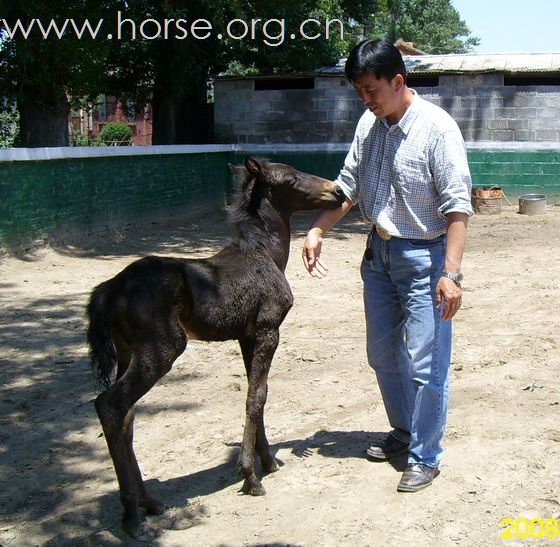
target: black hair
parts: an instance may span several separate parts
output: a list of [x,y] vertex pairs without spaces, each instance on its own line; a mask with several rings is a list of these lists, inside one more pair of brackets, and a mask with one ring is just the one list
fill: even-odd
[[384,78],[390,82],[397,74],[401,74],[406,85],[406,68],[400,52],[393,44],[383,40],[373,40],[369,39],[363,41],[353,48],[347,59],[345,67],[345,72],[347,77],[350,82],[354,82],[359,78],[365,74],[372,74],[378,79]]

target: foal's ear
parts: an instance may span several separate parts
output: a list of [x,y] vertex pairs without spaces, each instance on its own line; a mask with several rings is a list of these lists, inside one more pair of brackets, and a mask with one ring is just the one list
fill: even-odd
[[256,175],[262,172],[262,165],[255,158],[248,156],[246,156],[245,161],[245,166],[251,175]]
[[229,163],[228,166],[235,179],[239,180],[243,180],[247,178],[248,173],[245,167],[241,165],[236,165]]

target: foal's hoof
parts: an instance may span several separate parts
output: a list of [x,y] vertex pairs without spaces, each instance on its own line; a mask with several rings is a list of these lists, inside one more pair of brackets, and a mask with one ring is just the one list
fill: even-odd
[[275,459],[271,459],[271,460],[262,463],[263,471],[266,473],[271,473],[275,472],[279,470],[279,468],[278,464]]
[[254,496],[262,496],[266,495],[266,491],[261,483],[255,483],[250,481],[246,479],[243,484],[241,491],[245,494],[248,494]]
[[138,516],[139,515],[126,517],[123,517],[122,524],[123,531],[136,540],[142,542],[150,542],[162,533],[160,530],[151,527],[144,522],[141,522]]
[[141,522],[138,512],[135,508],[134,510],[125,510],[122,520],[122,527],[125,532],[130,536],[136,539],[140,532]]
[[149,497],[140,503],[140,504],[146,511],[149,515],[162,515],[167,509],[167,507],[157,499]]

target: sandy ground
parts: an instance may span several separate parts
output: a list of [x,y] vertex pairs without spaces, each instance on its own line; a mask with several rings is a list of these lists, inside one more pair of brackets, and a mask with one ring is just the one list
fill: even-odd
[[[268,496],[256,498],[240,494],[241,481],[235,466],[244,417],[245,377],[236,343],[208,344],[193,340],[170,372],[138,405],[135,447],[149,489],[172,507],[166,518],[151,522],[165,529],[151,544],[159,546],[316,545],[560,545],[560,539],[502,539],[502,518],[560,519],[560,207],[550,207],[545,216],[526,217],[507,207],[500,216],[477,216],[472,220],[464,267],[466,289],[463,307],[454,323],[455,341],[451,378],[451,399],[443,471],[432,487],[415,494],[398,494],[396,488],[403,462],[373,464],[362,457],[372,437],[388,428],[373,373],[366,362],[359,264],[367,229],[356,214],[350,216],[331,234],[324,251],[330,274],[322,282],[308,277],[301,264],[300,247],[309,216],[296,221],[288,274],[296,301],[283,326],[270,377],[266,419],[268,436],[282,468],[263,480]],[[2,259],[0,266],[0,545],[135,545],[120,531],[120,506],[114,472],[93,406],[93,385],[84,342],[84,304],[92,287],[116,273],[132,260],[146,254],[206,256],[224,244],[228,231],[221,216],[170,228],[155,224],[98,240],[42,250],[28,256]]]

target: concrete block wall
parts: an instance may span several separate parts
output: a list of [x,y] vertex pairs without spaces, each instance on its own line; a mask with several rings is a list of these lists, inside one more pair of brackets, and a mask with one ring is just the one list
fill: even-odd
[[439,76],[439,87],[419,89],[423,97],[440,106],[450,113],[457,122],[466,141],[477,142],[483,141],[506,142],[560,142],[560,86],[505,86],[503,74],[482,74],[480,75],[449,75]]
[[362,106],[353,89],[342,77],[315,77],[315,89],[261,90],[254,90],[254,80],[219,80],[215,85],[214,129],[217,142],[242,144],[263,143],[345,143],[351,141],[355,126],[363,110]]
[[[330,76],[315,76],[315,89],[293,90],[255,91],[253,79],[220,80],[215,83],[215,132],[217,143],[351,143],[356,123],[364,110],[363,105],[342,75]],[[505,86],[503,74],[462,75],[440,75],[438,87],[414,87],[421,96],[445,109],[454,117],[462,131],[465,140],[471,142],[491,141],[498,142],[560,142],[560,86]]]

